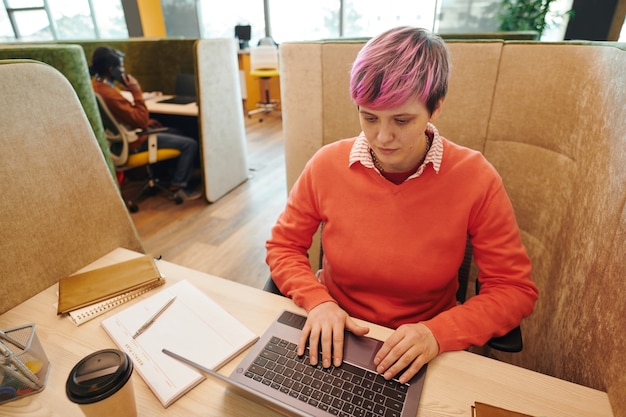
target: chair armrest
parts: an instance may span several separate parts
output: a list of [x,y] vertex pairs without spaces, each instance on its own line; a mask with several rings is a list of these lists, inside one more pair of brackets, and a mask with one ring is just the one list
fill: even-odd
[[[493,338],[488,341],[487,345],[492,348],[500,351],[514,353],[522,351],[523,347],[523,344],[521,328],[522,327],[518,326],[502,336]],[[476,294],[480,293],[480,283],[476,279]]]
[[169,128],[165,127],[160,127],[158,128],[150,128],[143,130],[136,130],[135,132],[138,136],[141,135],[148,135],[152,134],[165,132],[169,130]]
[[522,351],[523,347],[522,335],[520,325],[512,330],[508,333],[500,337],[495,337],[489,340],[486,344],[490,347],[500,351],[513,353]]
[[279,295],[283,295],[278,288],[273,280],[271,276],[270,276],[266,282],[266,283],[263,289],[264,291]]

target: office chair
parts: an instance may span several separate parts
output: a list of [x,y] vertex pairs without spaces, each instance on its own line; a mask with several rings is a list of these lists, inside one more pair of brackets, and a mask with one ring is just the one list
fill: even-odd
[[[492,348],[500,351],[513,353],[520,352],[523,348],[523,340],[520,326],[518,326],[502,336],[493,338],[488,341],[487,345]],[[457,301],[461,303],[465,302],[467,297],[467,290],[468,286],[472,261],[472,246],[469,237],[466,242],[466,246],[464,259],[460,267],[458,272],[459,288],[456,295]],[[477,279],[475,282],[475,294],[480,293],[480,284]]]
[[[279,103],[275,100],[271,100],[270,96],[269,83],[270,78],[279,76],[278,53],[278,48],[274,45],[261,45],[250,48],[250,76],[257,77],[261,80],[261,96],[263,100],[256,103],[257,108],[248,112],[248,117],[258,113],[268,114],[274,111],[280,112],[277,108]],[[258,121],[262,122],[264,118],[260,117]]]
[[[499,351],[515,353],[520,352],[523,348],[522,335],[520,325],[505,335],[498,337],[494,337],[487,342],[488,346]],[[472,260],[472,245],[467,238],[464,258],[458,272],[459,288],[456,295],[457,301],[461,303],[465,302],[467,295],[467,291],[471,266]],[[271,276],[267,280],[263,290],[265,291],[280,295],[283,295],[276,285]],[[322,265],[323,247],[320,250],[320,256],[319,269]],[[480,290],[480,285],[476,279],[476,295]]]
[[[167,131],[167,128],[162,128],[142,130],[138,129],[132,130],[117,121],[108,108],[104,100],[100,95],[96,94],[98,106],[111,152],[111,158],[117,171],[122,172],[142,166],[146,166],[146,179],[135,199],[139,199],[145,193],[154,193],[160,189],[173,199],[176,204],[181,204],[183,200],[167,187],[163,186],[153,172],[152,166],[158,162],[176,158],[181,154],[179,150],[169,148],[157,149],[157,133]],[[137,140],[137,136],[148,135],[148,150],[129,154],[129,144]],[[138,212],[138,206],[131,200],[127,198],[126,203],[130,212]]]

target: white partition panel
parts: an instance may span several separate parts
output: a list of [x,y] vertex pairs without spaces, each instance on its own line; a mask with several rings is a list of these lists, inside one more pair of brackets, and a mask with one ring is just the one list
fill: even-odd
[[234,39],[204,39],[196,41],[196,71],[198,79],[198,96],[200,135],[200,149],[204,173],[205,194],[208,202],[214,202],[245,181],[248,177],[247,153],[244,121],[241,106],[241,90],[237,57],[237,46]]

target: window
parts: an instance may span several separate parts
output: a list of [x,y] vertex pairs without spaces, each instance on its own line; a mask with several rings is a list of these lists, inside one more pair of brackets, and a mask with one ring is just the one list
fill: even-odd
[[269,0],[269,12],[272,37],[279,43],[289,41],[314,40],[339,37],[339,10],[340,2],[336,0],[299,1],[287,0]]
[[165,23],[167,35],[171,37],[200,38],[201,34],[199,26],[199,18],[200,14],[198,10],[198,4],[197,0],[161,0],[161,4],[163,16]]
[[121,0],[98,1],[94,0],[4,0],[5,7],[0,16],[0,40],[5,41],[25,41],[85,39],[108,38],[123,38],[128,36]]
[[224,2],[219,0],[200,0],[199,11],[200,15],[201,35],[204,38],[234,38],[234,27],[237,25],[251,25],[252,32],[250,45],[256,44],[260,38],[264,37],[265,31],[264,9],[263,0],[244,0]]
[[5,8],[12,30],[14,33],[14,38],[19,38],[23,40],[33,40],[31,41],[54,39],[54,28],[50,24],[50,18],[47,10],[45,6],[45,0],[26,0],[22,1],[14,0],[4,0]]
[[380,1],[372,0],[326,0],[304,3],[287,0],[269,0],[272,37],[279,42],[289,41],[314,40],[343,37],[351,38],[356,37],[371,37],[383,31],[393,27],[402,25],[419,26],[432,29],[435,15],[436,0],[387,0],[382,8]]
[[7,42],[15,39],[9,18],[5,8],[0,10],[0,42]]
[[88,0],[92,5],[92,11],[95,21],[95,26],[98,30],[99,38],[108,39],[118,39],[129,38],[124,12],[122,6],[121,0],[108,0],[104,1],[100,0]]
[[93,39],[97,37],[95,25],[88,2],[86,0],[69,2],[64,0],[48,0],[48,4],[52,15],[52,24],[56,27],[57,39],[65,40],[72,39]]
[[499,24],[497,17],[498,8],[502,0],[442,0],[440,13],[438,17],[437,32],[442,33],[484,32],[495,31]]
[[343,37],[370,37],[397,26],[417,26],[432,30],[433,28],[436,4],[436,0],[387,0],[382,7],[380,1],[372,0],[344,0],[345,6],[343,32]]
[[[270,30],[275,42],[314,40],[343,37],[370,37],[393,26],[404,25],[422,26],[432,30],[437,0],[388,0],[384,8],[375,0],[320,0],[313,2],[304,2],[289,0],[266,0],[268,5]],[[220,2],[216,8],[217,0],[200,0],[200,10],[201,34],[203,38],[226,37],[234,37],[234,26],[240,24],[250,24],[252,28],[252,39],[249,45],[255,45],[265,34],[264,0],[243,0],[236,2]],[[343,21],[340,25],[340,15],[343,2]]]

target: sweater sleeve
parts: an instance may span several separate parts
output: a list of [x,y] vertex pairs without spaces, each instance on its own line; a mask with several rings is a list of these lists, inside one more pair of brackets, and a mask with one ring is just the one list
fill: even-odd
[[440,352],[465,349],[472,345],[481,346],[493,337],[501,336],[518,326],[522,319],[531,314],[538,296],[538,290],[531,278],[531,264],[520,237],[517,223],[512,206],[498,176],[483,203],[471,217],[468,232],[473,248],[474,259],[479,269],[478,279],[481,285],[480,294],[470,298],[463,304],[441,313],[424,323],[430,328],[440,345]]
[[146,106],[141,90],[133,91],[134,103],[131,103],[114,88],[103,83],[94,83],[94,89],[104,100],[107,104],[107,106],[117,121],[132,129],[146,129],[148,126],[149,116],[149,112]]
[[272,230],[271,237],[266,243],[266,261],[269,265],[272,278],[282,293],[293,299],[296,304],[308,311],[320,304],[327,301],[336,302],[330,295],[325,286],[319,282],[312,270],[307,255],[307,251],[311,246],[313,237],[323,220],[320,214],[315,195],[315,155],[306,166],[301,175],[294,185],[289,195],[285,209],[280,215]]

